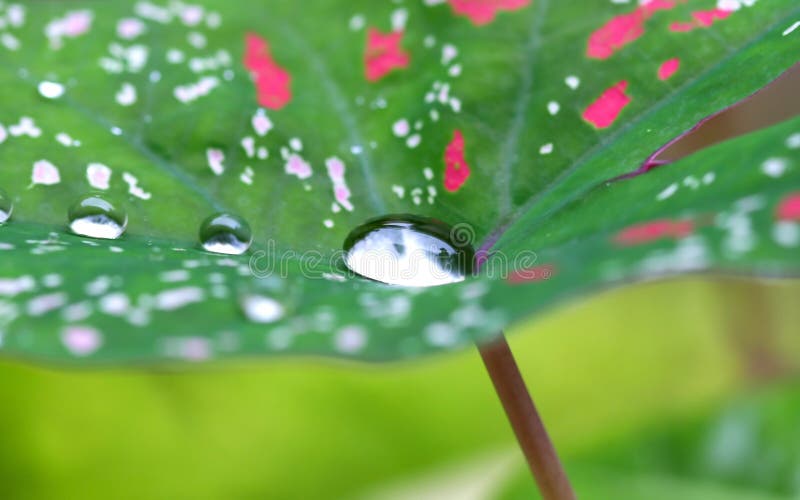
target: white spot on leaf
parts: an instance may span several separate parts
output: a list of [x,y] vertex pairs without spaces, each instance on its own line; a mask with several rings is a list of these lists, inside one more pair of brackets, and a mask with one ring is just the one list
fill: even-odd
[[666,188],[658,194],[656,198],[659,202],[667,199],[674,195],[677,191],[680,186],[676,183],[672,183]]
[[82,357],[90,355],[99,349],[102,344],[102,337],[98,330],[88,326],[69,326],[62,331],[61,336],[62,343],[73,355]]
[[47,160],[39,160],[33,164],[32,179],[32,184],[53,185],[60,182],[60,174],[58,168]]
[[138,179],[134,175],[124,171],[123,176],[123,180],[128,184],[129,188],[129,193],[134,196],[141,199],[145,200],[149,200],[152,196],[150,192],[145,192],[142,188],[138,186]]
[[91,186],[97,189],[105,190],[109,188],[109,182],[112,174],[111,170],[108,166],[98,163],[92,163],[87,166],[86,176],[88,181]]
[[207,151],[207,157],[208,163],[210,168],[214,174],[219,176],[224,172],[225,168],[223,162],[225,158],[224,154],[222,150],[213,148],[209,148]]
[[122,84],[122,86],[115,96],[116,102],[122,106],[130,106],[134,104],[137,99],[137,95],[136,88],[130,83],[127,82]]

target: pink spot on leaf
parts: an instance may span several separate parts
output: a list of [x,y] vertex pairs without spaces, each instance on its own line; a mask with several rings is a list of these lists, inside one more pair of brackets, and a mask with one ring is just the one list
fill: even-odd
[[663,81],[668,79],[672,77],[678,70],[680,66],[680,61],[678,58],[674,58],[668,60],[661,64],[658,70],[658,78]]
[[95,352],[102,345],[102,337],[100,333],[93,328],[86,326],[71,326],[63,330],[61,336],[61,340],[63,344],[73,355],[80,356],[87,356]]
[[267,108],[276,110],[284,107],[291,101],[292,95],[290,87],[291,77],[289,73],[275,62],[271,55],[267,41],[257,35],[250,33],[246,35],[246,48],[243,62],[245,67],[250,71],[256,87],[258,104]]
[[382,33],[374,28],[370,28],[367,35],[367,44],[364,55],[365,73],[368,81],[374,82],[379,80],[395,69],[399,69],[406,68],[410,62],[410,56],[399,47],[403,36],[403,31],[397,31],[386,34]]
[[207,158],[209,166],[212,171],[215,175],[220,175],[224,172],[225,168],[223,164],[225,157],[223,151],[219,149],[209,148],[207,151]]
[[60,174],[58,168],[47,160],[40,160],[34,163],[32,175],[32,184],[51,185],[58,184],[60,181]]
[[628,81],[622,81],[608,89],[595,101],[588,106],[582,115],[584,119],[599,129],[606,128],[612,125],[624,108],[630,103],[631,99],[625,92],[628,85]]
[[556,274],[556,269],[554,265],[550,264],[536,266],[520,269],[514,271],[509,274],[507,281],[510,284],[520,284],[544,281],[550,278]]
[[88,10],[68,11],[63,18],[58,18],[53,20],[45,26],[45,34],[49,40],[52,48],[57,49],[62,49],[64,38],[74,38],[83,35],[89,31],[94,17],[92,12]]
[[783,221],[800,221],[800,192],[796,192],[785,197],[778,206],[776,212],[776,219]]
[[353,211],[354,207],[350,201],[351,193],[346,183],[345,176],[345,166],[342,160],[336,157],[333,157],[326,160],[326,167],[334,188],[334,196],[337,202],[348,211]]
[[620,15],[613,18],[590,35],[587,46],[587,56],[591,58],[604,59],[611,57],[614,53],[643,35],[645,22],[656,12],[660,10],[668,10],[675,7],[675,2],[668,0],[655,0],[639,6],[629,13]]
[[286,173],[297,177],[302,180],[312,177],[313,171],[309,163],[300,156],[296,154],[291,154],[288,158],[284,168]]
[[260,136],[264,136],[273,128],[273,124],[269,118],[266,114],[263,109],[259,109],[253,117],[252,120],[252,125],[256,133]]
[[201,6],[191,5],[187,5],[182,8],[179,14],[181,20],[185,25],[190,26],[195,26],[201,22],[203,18],[204,10]]
[[509,11],[520,9],[530,4],[532,0],[449,0],[452,10],[458,15],[462,15],[468,17],[475,25],[480,26],[488,24],[494,20],[498,12],[502,10]]
[[124,40],[131,40],[138,37],[146,31],[146,26],[139,18],[124,18],[119,21],[117,25],[117,35]]
[[444,156],[445,162],[444,186],[447,191],[454,192],[459,190],[469,177],[471,172],[470,168],[465,158],[465,141],[460,130],[455,130],[452,141],[446,147]]
[[692,21],[688,22],[675,22],[670,25],[669,29],[674,32],[686,32],[701,28],[706,28],[712,26],[717,20],[721,20],[726,18],[730,15],[732,11],[721,9],[711,9],[713,10],[699,11],[692,12]]
[[87,166],[86,174],[89,184],[96,189],[107,190],[109,187],[110,180],[112,173],[110,168],[105,165],[98,163],[92,163]]
[[208,339],[197,337],[190,337],[182,340],[180,347],[180,356],[187,361],[195,361],[197,362],[206,360],[210,358],[212,354],[212,349]]
[[679,239],[691,235],[694,229],[694,223],[689,220],[670,220],[664,219],[630,226],[618,232],[614,239],[617,244],[621,246],[632,246],[647,243],[665,238],[670,238]]

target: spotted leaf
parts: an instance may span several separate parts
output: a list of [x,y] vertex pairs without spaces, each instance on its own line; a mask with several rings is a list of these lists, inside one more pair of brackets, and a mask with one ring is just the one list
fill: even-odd
[[[307,1],[300,16],[295,2],[272,0],[251,4],[206,0],[195,3],[123,0],[104,5],[82,1],[4,4],[0,8],[0,78],[5,98],[0,108],[0,186],[4,191],[0,237],[0,349],[4,354],[42,360],[106,363],[205,359],[241,355],[309,354],[369,360],[408,358],[488,340],[510,323],[601,287],[688,272],[722,272],[786,277],[800,271],[798,204],[800,189],[800,123],[796,121],[726,143],[674,164],[653,169],[656,151],[698,122],[757,91],[797,61],[800,9],[793,0],[736,2],[654,0],[643,5],[590,0],[581,7],[554,1],[347,2]],[[349,231],[368,220],[388,214],[412,214],[446,221],[477,248],[478,276],[452,285],[427,289],[390,287],[347,273],[339,251]]]

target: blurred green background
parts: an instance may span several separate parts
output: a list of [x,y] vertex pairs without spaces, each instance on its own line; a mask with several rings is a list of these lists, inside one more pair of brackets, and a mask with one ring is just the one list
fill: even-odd
[[[4,360],[0,365],[0,430],[0,494],[3,498],[310,499],[335,498],[531,498],[535,490],[476,350],[405,364],[381,366],[333,363],[320,360],[253,361],[154,370],[65,371]],[[800,364],[800,282],[763,283],[695,278],[634,286],[562,308],[532,324],[520,326],[508,335],[521,369],[582,498],[793,498],[800,494],[800,389],[791,379]]]

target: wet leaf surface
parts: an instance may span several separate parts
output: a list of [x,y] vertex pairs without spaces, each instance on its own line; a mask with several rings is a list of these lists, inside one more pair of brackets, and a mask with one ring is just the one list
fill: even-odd
[[[298,17],[296,2],[269,1],[255,6],[210,0],[196,4],[137,2],[43,2],[5,5],[2,10],[0,77],[6,98],[0,109],[0,186],[14,202],[12,217],[0,230],[0,348],[8,355],[63,362],[108,363],[276,354],[327,355],[369,360],[406,358],[486,340],[514,321],[595,289],[677,273],[710,271],[775,276],[799,273],[800,122],[794,121],[728,143],[644,174],[649,159],[659,148],[706,117],[757,91],[796,61],[798,7],[791,1],[730,2],[657,0],[642,6],[595,0],[581,8],[545,0],[496,4],[455,0],[447,3],[309,2]],[[464,229],[484,262],[479,278],[436,289],[396,289],[346,274],[339,251],[348,232],[367,220],[396,212],[432,217]],[[128,214],[126,233],[112,242],[69,234],[66,214],[77,199],[97,191]],[[244,256],[219,255],[203,251],[198,236],[203,221],[219,211],[241,217],[252,229],[253,244]],[[610,184],[606,181],[634,172],[642,174]]]

